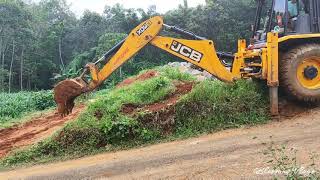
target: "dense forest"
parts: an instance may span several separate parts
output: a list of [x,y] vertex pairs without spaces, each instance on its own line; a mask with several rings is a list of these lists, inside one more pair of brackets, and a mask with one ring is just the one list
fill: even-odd
[[[54,84],[61,79],[76,76],[87,62],[92,62],[122,39],[136,26],[142,21],[156,15],[164,15],[165,23],[192,31],[201,36],[214,40],[217,50],[231,52],[235,50],[238,38],[248,38],[250,34],[250,27],[254,20],[255,12],[255,0],[239,0],[235,1],[225,0],[207,0],[206,5],[195,7],[189,7],[187,0],[177,8],[164,14],[157,13],[156,6],[151,6],[148,10],[138,9],[126,9],[118,4],[112,7],[105,6],[103,14],[89,11],[85,11],[81,17],[77,17],[71,10],[66,0],[42,0],[38,3],[20,0],[0,0],[0,92],[33,91],[45,89],[51,89]],[[134,74],[140,70],[164,64],[177,59],[151,46],[145,49],[138,54],[124,66],[112,75],[105,85],[112,85],[127,76]],[[166,32],[162,33],[174,37],[179,36]]]

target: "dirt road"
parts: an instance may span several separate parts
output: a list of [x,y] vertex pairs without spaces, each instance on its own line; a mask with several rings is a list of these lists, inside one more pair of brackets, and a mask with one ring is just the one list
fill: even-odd
[[65,123],[75,119],[83,110],[85,107],[84,105],[80,105],[75,108],[73,114],[67,117],[61,118],[59,114],[58,114],[53,111],[47,114],[41,115],[21,125],[17,125],[10,128],[0,130],[0,158],[5,156],[6,154],[15,149],[20,148],[31,145],[44,139],[50,136],[57,130],[63,127]]
[[299,150],[297,157],[304,163],[308,163],[309,152],[316,152],[320,147],[320,107],[292,118],[256,127],[246,128],[234,130],[229,130],[193,139],[162,144],[132,150],[113,153],[108,153],[91,157],[48,165],[43,165],[30,168],[0,173],[0,179],[81,179],[85,178],[90,179],[179,179],[237,179],[242,178],[246,179],[265,178],[270,178],[270,175],[260,175],[258,170],[268,167],[267,159],[261,152],[266,149],[264,142],[269,142],[272,135],[275,144],[287,144],[288,147],[293,147]]

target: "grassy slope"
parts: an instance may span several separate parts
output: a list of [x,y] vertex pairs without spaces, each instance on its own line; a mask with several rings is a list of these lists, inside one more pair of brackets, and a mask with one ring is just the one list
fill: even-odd
[[77,120],[70,123],[54,136],[26,150],[16,152],[1,161],[2,166],[11,166],[19,164],[41,162],[45,162],[49,160],[70,157],[77,157],[92,153],[131,147],[160,141],[193,136],[200,134],[213,132],[218,130],[266,122],[268,118],[267,104],[263,90],[249,81],[241,81],[233,85],[229,85],[215,81],[205,81],[197,84],[192,91],[192,92],[182,97],[174,109],[174,117],[175,121],[171,133],[163,133],[163,129],[147,125],[141,121],[145,115],[143,113],[133,117],[127,116],[120,112],[123,104],[131,104],[142,105],[157,102],[162,100],[169,94],[175,91],[175,87],[173,84],[176,80],[183,81],[195,81],[190,75],[182,74],[177,70],[169,68],[157,68],[161,75],[157,77],[142,82],[138,82],[126,87],[110,90],[105,90],[96,94],[96,100],[90,104],[87,110]]

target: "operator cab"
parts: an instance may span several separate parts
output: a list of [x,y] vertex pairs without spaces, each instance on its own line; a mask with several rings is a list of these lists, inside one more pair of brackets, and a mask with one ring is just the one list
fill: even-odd
[[319,33],[320,21],[320,0],[257,0],[257,7],[255,23],[253,27],[253,33],[252,37],[254,44],[258,44],[266,41],[266,37],[268,32],[275,32],[279,33],[279,36],[282,37],[287,35],[298,34],[302,34]]

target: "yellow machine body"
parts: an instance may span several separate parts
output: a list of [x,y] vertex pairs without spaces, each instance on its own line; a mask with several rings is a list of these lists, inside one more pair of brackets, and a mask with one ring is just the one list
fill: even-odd
[[[93,80],[90,84],[90,88],[94,89],[103,82],[117,69],[148,44],[150,44],[193,64],[207,71],[219,79],[225,82],[232,82],[235,80],[243,78],[257,77],[268,80],[268,85],[272,86],[276,86],[279,84],[278,77],[278,36],[276,33],[269,33],[267,46],[264,48],[253,50],[247,50],[246,40],[239,40],[238,47],[238,51],[235,55],[232,71],[228,71],[217,56],[213,41],[209,40],[189,40],[158,36],[163,26],[163,20],[159,15],[142,23],[131,32],[122,46],[118,51],[100,71],[93,64],[89,64],[91,75]],[[251,67],[254,66],[259,66],[263,67],[262,77],[258,74],[249,74],[242,70],[247,67]],[[263,58],[263,63],[259,64],[245,64],[245,58],[254,58],[259,57]],[[140,36],[136,33],[146,24],[150,25]]]

